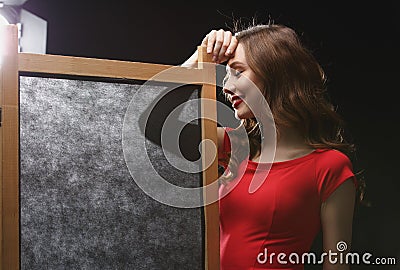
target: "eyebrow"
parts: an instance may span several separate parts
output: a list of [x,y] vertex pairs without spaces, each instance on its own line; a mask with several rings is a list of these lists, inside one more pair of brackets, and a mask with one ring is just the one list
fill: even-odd
[[240,65],[238,66],[242,66],[246,67],[247,65],[239,61],[235,61],[230,64],[227,64],[227,68],[229,66],[231,68],[235,68],[233,67]]

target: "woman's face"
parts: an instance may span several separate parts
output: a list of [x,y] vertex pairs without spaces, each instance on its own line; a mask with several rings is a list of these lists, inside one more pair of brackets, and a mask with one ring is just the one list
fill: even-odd
[[227,74],[224,80],[224,85],[223,90],[232,104],[232,106],[235,112],[235,117],[238,119],[244,119],[253,118],[254,114],[252,108],[263,97],[260,90],[262,86],[261,80],[256,75],[250,68],[247,63],[243,46],[239,43],[232,57],[228,61],[226,69],[227,69]]

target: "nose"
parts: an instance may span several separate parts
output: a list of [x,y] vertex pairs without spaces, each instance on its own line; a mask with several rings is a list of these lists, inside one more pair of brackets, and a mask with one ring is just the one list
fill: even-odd
[[224,87],[223,90],[224,93],[229,95],[233,95],[236,94],[232,91]]
[[232,97],[235,96],[235,93],[232,91],[224,87],[223,90],[223,91],[225,98],[227,98],[231,103],[232,101]]
[[235,87],[233,83],[232,84],[230,78],[229,80],[229,75],[226,75],[226,76],[223,81],[223,92],[226,94],[234,95],[235,93]]

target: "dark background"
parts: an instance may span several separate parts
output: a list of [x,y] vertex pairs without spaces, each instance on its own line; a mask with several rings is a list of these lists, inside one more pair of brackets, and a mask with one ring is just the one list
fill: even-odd
[[[246,24],[256,17],[258,22],[266,23],[270,17],[276,23],[285,24],[295,29],[320,62],[328,77],[328,90],[334,104],[347,123],[347,135],[358,147],[353,163],[356,172],[363,170],[363,176],[367,184],[366,199],[372,203],[371,207],[358,206],[355,215],[353,234],[353,250],[372,253],[376,257],[397,257],[397,267],[372,267],[371,269],[399,269],[400,263],[399,233],[400,223],[399,198],[400,194],[398,128],[399,107],[397,98],[399,73],[398,62],[398,39],[400,32],[398,21],[399,11],[394,1],[357,2],[319,1],[312,2],[296,1],[242,1],[238,4],[232,2],[200,1],[195,2],[151,1],[49,0],[29,0],[22,7],[48,21],[47,54],[53,54],[178,65],[191,55],[204,36],[212,29],[228,29],[233,26],[233,19],[241,19]],[[365,265],[353,269],[370,269]]]

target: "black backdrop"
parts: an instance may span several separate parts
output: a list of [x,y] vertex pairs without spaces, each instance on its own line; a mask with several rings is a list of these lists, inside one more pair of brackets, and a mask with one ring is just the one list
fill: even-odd
[[[354,165],[357,171],[364,170],[364,176],[368,186],[366,197],[372,204],[370,208],[358,207],[355,217],[353,236],[353,249],[384,257],[397,257],[398,267],[400,254],[399,241],[400,215],[398,209],[398,201],[400,185],[397,171],[399,147],[397,143],[398,117],[396,93],[399,89],[397,82],[399,72],[397,56],[399,25],[397,19],[400,10],[395,7],[395,1],[382,1],[370,3],[353,1],[310,2],[300,1],[245,1],[235,5],[230,2],[203,1],[182,3],[170,1],[140,1],[60,0],[28,0],[24,8],[47,20],[48,24],[47,54],[56,54],[179,65],[192,53],[205,34],[214,29],[232,27],[232,18],[241,18],[246,23],[256,16],[259,22],[266,22],[270,17],[277,23],[289,25],[301,34],[304,41],[313,51],[327,73],[329,92],[339,111],[346,120],[348,136],[354,139],[358,150]],[[376,266],[372,269],[399,269],[394,267]],[[365,265],[354,269],[368,269]]]

